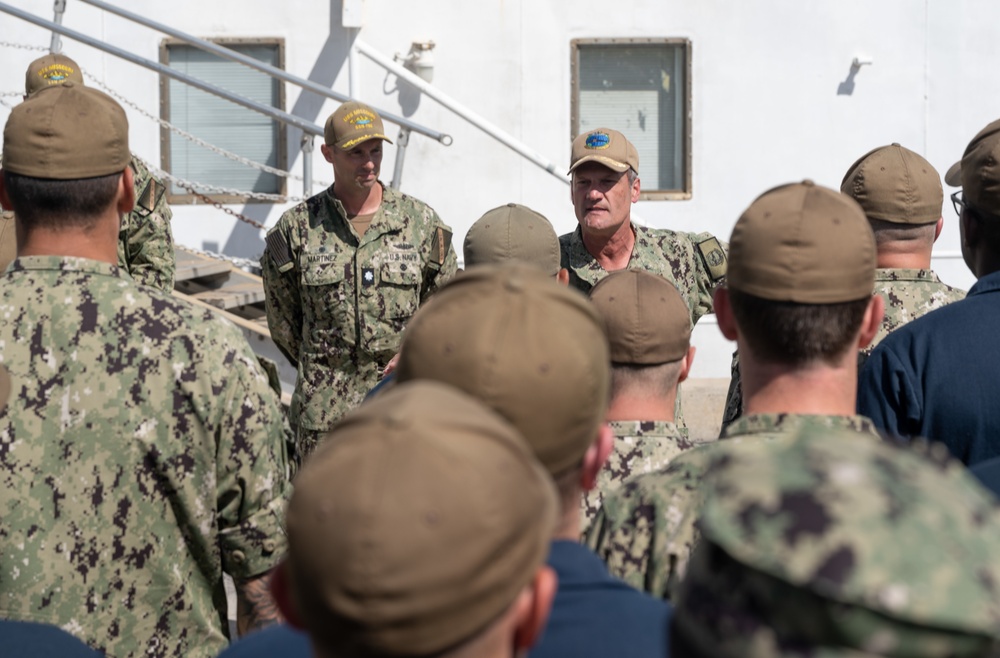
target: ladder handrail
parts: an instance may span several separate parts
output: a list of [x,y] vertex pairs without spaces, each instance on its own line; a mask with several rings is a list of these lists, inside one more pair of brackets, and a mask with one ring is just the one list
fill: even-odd
[[[348,96],[250,57],[226,47],[194,36],[161,23],[100,0],[79,0],[81,1],[178,39],[190,45],[205,51],[258,70],[270,76],[296,85],[320,95],[341,102],[353,100]],[[438,141],[447,146],[453,142],[451,136],[428,128],[402,117],[376,108],[382,119],[427,136]]]

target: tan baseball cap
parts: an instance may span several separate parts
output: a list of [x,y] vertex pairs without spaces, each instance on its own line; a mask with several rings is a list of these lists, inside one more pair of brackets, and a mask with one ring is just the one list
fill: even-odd
[[496,619],[515,599],[545,559],[555,527],[558,504],[555,487],[515,429],[480,402],[457,390],[434,381],[402,383],[348,415],[305,463],[297,477],[286,515],[289,548],[287,562],[295,606],[317,643],[347,655],[433,655],[469,639]]
[[727,284],[730,288],[770,300],[812,304],[840,303],[862,299],[873,294],[876,265],[876,250],[874,236],[864,212],[856,202],[848,196],[806,180],[800,183],[783,185],[764,193],[746,209],[735,225],[730,242]]
[[379,115],[370,107],[361,103],[352,101],[343,104],[327,119],[324,130],[325,144],[347,150],[370,139],[379,139],[393,143],[384,133],[383,123]]
[[841,192],[856,200],[870,219],[895,223],[917,225],[935,223],[940,219],[943,200],[943,191],[939,173],[924,157],[896,143],[871,150],[851,166],[841,183]]
[[448,383],[480,399],[519,429],[543,465],[556,476],[579,464],[585,452],[596,438],[609,401],[610,359],[603,325],[594,308],[579,291],[565,287],[537,268],[521,264],[477,266],[450,282],[413,316],[405,332],[397,370],[398,381],[433,379]]
[[624,172],[630,168],[637,173],[639,169],[639,160],[638,153],[634,145],[620,132],[606,128],[600,128],[578,135],[572,143],[570,173],[583,164],[589,162],[596,162],[617,172]]
[[26,72],[25,85],[25,95],[30,95],[42,89],[55,85],[60,85],[66,82],[72,82],[83,85],[84,81],[80,68],[74,60],[62,54],[48,54],[31,62]]
[[677,361],[687,354],[690,344],[691,331],[690,312],[675,286],[660,276],[637,270],[623,270],[609,274],[590,290],[590,299],[605,322],[610,346],[611,361],[615,363],[642,365],[653,365]]
[[7,370],[0,364],[0,413],[4,410],[10,396],[12,386],[10,376]]
[[466,235],[463,250],[466,267],[487,264],[499,264],[514,261],[534,264],[553,277],[560,271],[560,248],[558,238],[550,222],[544,216],[525,206],[513,202],[489,211],[473,224]]
[[124,171],[131,159],[128,140],[128,122],[124,111],[118,103],[102,92],[70,81],[37,92],[12,110],[5,126],[2,165],[5,170],[21,175],[47,179],[74,180],[108,175]]
[[952,186],[960,185],[963,189],[963,198],[973,208],[995,216],[1000,216],[1000,119],[989,124],[976,135],[968,145],[961,160],[950,168],[946,176],[946,182]]

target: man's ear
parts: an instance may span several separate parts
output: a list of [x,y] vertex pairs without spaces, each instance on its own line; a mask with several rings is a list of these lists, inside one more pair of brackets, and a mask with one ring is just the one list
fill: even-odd
[[678,384],[683,382],[688,378],[694,359],[696,350],[696,346],[690,346],[686,355],[682,357],[681,362],[678,380]]
[[6,183],[2,167],[0,170],[0,205],[4,210],[13,211],[13,207],[10,200],[6,187]]
[[331,148],[327,144],[323,143],[321,146],[321,152],[328,163],[332,164],[333,160],[333,156]]
[[715,289],[713,296],[713,309],[716,316],[718,325],[721,332],[726,339],[733,341],[737,340],[738,332],[738,328],[733,317],[732,310],[728,294],[728,289],[724,286],[720,286]]
[[597,437],[584,454],[580,485],[583,491],[590,491],[596,486],[598,474],[607,461],[614,447],[614,438],[611,428],[606,424],[602,424],[599,429]]
[[116,207],[119,214],[128,214],[134,209],[136,197],[134,183],[134,175],[131,166],[125,168],[122,176],[119,182],[119,191],[118,200]]
[[641,181],[638,175],[632,184],[631,189],[631,203],[635,203],[639,200],[641,189]]
[[557,282],[565,286],[569,286],[569,273],[567,268],[561,268],[557,274],[556,277]]
[[937,241],[943,229],[944,223],[943,217],[937,221],[935,228],[934,238],[934,242]]
[[885,305],[882,296],[878,294],[873,294],[864,315],[858,341],[858,349],[862,349],[868,346],[880,329],[884,314]]
[[300,618],[294,604],[291,594],[287,561],[282,561],[274,570],[271,576],[269,585],[271,594],[285,620],[293,627],[302,630],[306,629]]
[[558,587],[558,578],[555,571],[547,565],[543,565],[538,568],[532,581],[522,591],[515,603],[517,619],[514,640],[515,653],[524,652],[533,647],[541,637],[547,623],[549,615]]

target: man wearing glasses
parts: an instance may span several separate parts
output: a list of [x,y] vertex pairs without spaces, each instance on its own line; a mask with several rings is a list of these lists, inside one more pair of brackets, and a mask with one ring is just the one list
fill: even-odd
[[955,457],[970,465],[1000,456],[1000,406],[996,402],[1000,388],[1000,350],[992,347],[1000,319],[1000,291],[1000,119],[983,128],[970,142],[960,162],[949,171],[948,182],[960,182],[963,189],[951,196],[959,217],[963,258],[978,280],[965,299],[937,310],[894,331],[873,351],[860,376],[858,411],[889,433],[905,436],[922,436],[945,443]]

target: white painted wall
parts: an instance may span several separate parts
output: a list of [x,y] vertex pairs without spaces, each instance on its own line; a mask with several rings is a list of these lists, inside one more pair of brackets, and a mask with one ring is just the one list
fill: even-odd
[[[693,41],[693,199],[639,203],[636,210],[648,225],[679,230],[709,230],[726,239],[741,211],[760,193],[777,184],[807,178],[836,188],[849,165],[870,148],[895,141],[924,154],[942,173],[959,157],[970,137],[1000,113],[1000,86],[994,83],[1000,60],[1000,5],[989,0],[812,0],[730,0],[624,0],[613,6],[593,0],[420,0],[364,0],[361,38],[384,53],[407,52],[411,40],[435,40],[435,85],[565,168],[568,164],[570,133],[570,39],[584,37],[687,37]],[[509,201],[523,202],[545,214],[562,234],[576,225],[567,186],[425,97],[411,118],[455,137],[449,148],[415,134],[408,151],[402,189],[430,203],[454,229],[458,248],[467,228],[486,210]],[[349,33],[341,27],[341,1],[227,2],[135,0],[128,8],[201,37],[248,36],[285,38],[287,70],[347,93]],[[207,206],[174,207],[176,240],[197,247],[215,243],[233,255],[253,256],[263,250],[262,234]],[[86,69],[151,113],[160,111],[157,75],[68,40],[64,49]],[[69,0],[64,24],[155,60],[161,35],[74,0]],[[709,316],[695,330],[699,350],[694,376],[727,376],[730,350]],[[947,282],[968,288],[974,281],[959,257],[957,222],[946,198],[945,223],[935,267]],[[361,57],[360,100],[402,114],[395,78]],[[321,124],[336,105],[288,84],[286,110]],[[21,89],[24,68],[36,53],[0,46],[0,92]],[[0,41],[48,46],[48,33],[0,12]],[[133,151],[158,163],[159,128],[131,110]],[[232,207],[270,226],[289,205]],[[5,0],[15,6],[51,19],[52,3],[47,0]],[[842,92],[855,56],[873,60],[854,76],[851,94]],[[317,149],[313,159],[316,179],[330,181],[333,175]],[[289,136],[291,169],[302,173],[295,130]],[[395,149],[389,147],[383,167],[383,180],[390,180]],[[290,183],[290,193],[301,194],[299,183]]]

